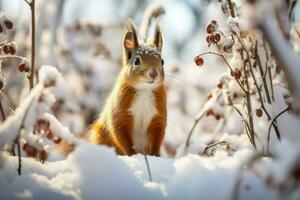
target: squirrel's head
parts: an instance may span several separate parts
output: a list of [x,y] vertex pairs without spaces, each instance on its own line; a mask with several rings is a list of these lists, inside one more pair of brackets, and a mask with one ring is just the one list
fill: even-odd
[[164,78],[164,70],[163,68],[164,62],[161,56],[161,53],[163,42],[159,25],[156,24],[154,35],[152,40],[148,42],[143,41],[138,39],[137,31],[131,19],[128,19],[127,26],[123,44],[124,46],[123,64],[125,68],[127,79],[130,83],[130,85],[137,89],[150,88],[156,87],[163,84]]

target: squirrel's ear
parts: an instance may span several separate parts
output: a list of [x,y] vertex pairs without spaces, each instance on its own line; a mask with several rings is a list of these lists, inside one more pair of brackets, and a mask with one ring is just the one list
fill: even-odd
[[128,19],[127,24],[127,28],[126,33],[124,39],[124,48],[129,51],[133,51],[132,50],[137,48],[138,46],[138,42],[136,29],[134,24],[132,20],[130,19]]
[[163,42],[161,31],[160,27],[158,23],[156,23],[156,25],[154,35],[153,42],[153,46],[159,50],[160,51],[162,50]]

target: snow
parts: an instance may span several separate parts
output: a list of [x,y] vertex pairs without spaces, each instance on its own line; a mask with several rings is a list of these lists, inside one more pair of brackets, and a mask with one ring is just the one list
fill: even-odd
[[[128,199],[194,199],[204,195],[209,199],[220,199],[230,194],[234,184],[236,169],[239,169],[239,163],[249,155],[252,151],[242,151],[231,157],[225,156],[226,152],[220,152],[212,159],[190,154],[185,157],[174,159],[167,159],[148,156],[154,182],[149,182],[143,156],[138,154],[131,157],[123,156],[116,156],[114,150],[106,147],[84,144],[78,147],[66,160],[53,162],[48,162],[42,164],[29,158],[23,158],[23,174],[19,177],[15,176],[16,171],[10,171],[11,168],[16,169],[17,161],[16,157],[4,156],[5,162],[0,172],[1,197],[5,199],[21,199],[26,196],[30,196],[34,199],[65,199],[96,199],[100,196],[105,199],[117,199],[121,198]],[[227,183],[225,188],[223,183],[225,179]],[[191,187],[181,187],[188,184]],[[214,192],[218,189],[218,193]]]

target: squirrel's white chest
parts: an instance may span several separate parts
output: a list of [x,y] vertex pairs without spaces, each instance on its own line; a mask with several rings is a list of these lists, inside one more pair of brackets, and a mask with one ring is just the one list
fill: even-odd
[[134,101],[131,106],[130,110],[132,115],[133,115],[134,120],[133,131],[132,138],[133,136],[133,148],[136,152],[141,153],[143,153],[147,143],[147,130],[150,124],[152,119],[157,113],[157,111],[155,105],[155,98],[152,90],[148,89],[146,90],[138,90],[135,97]]

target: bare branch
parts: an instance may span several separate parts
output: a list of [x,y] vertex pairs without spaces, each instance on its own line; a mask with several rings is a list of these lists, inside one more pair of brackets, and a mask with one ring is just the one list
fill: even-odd
[[150,183],[151,182],[153,181],[151,172],[150,167],[147,156],[148,155],[144,154],[145,162],[146,162],[147,170]]

